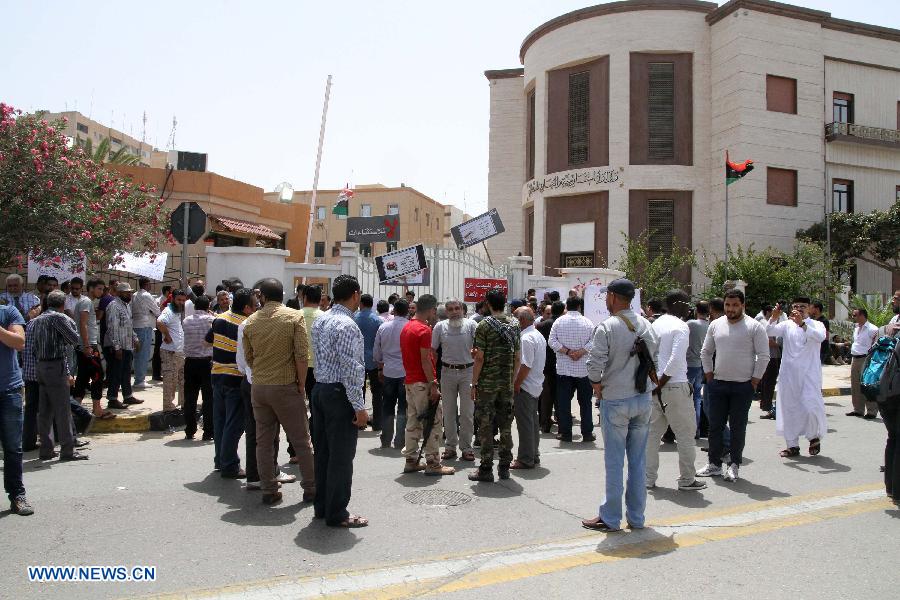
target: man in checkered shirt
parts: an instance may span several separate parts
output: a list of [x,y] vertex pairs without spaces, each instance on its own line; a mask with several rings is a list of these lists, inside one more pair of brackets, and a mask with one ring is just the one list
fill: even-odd
[[593,418],[591,402],[592,390],[587,374],[587,356],[592,346],[594,324],[580,313],[581,299],[576,296],[570,296],[566,301],[567,312],[555,320],[548,341],[549,345],[557,354],[556,368],[557,376],[557,402],[556,411],[558,422],[558,432],[557,439],[564,442],[572,442],[571,398],[576,391],[580,410],[582,442],[592,442],[597,438],[593,433]]

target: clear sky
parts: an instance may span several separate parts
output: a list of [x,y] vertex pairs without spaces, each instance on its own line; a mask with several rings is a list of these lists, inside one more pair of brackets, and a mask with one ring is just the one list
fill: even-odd
[[[582,0],[328,1],[174,1],[134,2],[0,0],[0,100],[26,110],[78,110],[141,139],[141,113],[148,112],[147,140],[165,150],[174,114],[177,118],[176,148],[209,153],[209,170],[271,190],[281,181],[291,182],[295,189],[311,189],[326,76],[334,76],[320,183],[320,189],[379,182],[393,187],[403,182],[437,199],[477,214],[487,208],[489,89],[483,70],[517,67],[520,44],[531,29],[561,14],[596,3]],[[830,12],[836,17],[900,29],[896,0],[803,0],[802,5]]]

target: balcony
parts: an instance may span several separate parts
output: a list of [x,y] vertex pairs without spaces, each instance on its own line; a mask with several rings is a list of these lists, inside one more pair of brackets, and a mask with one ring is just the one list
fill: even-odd
[[843,141],[862,144],[882,146],[900,149],[900,131],[896,130],[848,123],[833,122],[825,125],[825,137],[828,142]]

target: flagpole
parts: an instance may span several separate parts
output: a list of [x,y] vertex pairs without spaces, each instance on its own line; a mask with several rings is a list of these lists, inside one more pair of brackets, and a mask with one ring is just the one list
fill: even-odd
[[[313,224],[315,215],[320,168],[323,149],[326,121],[331,88],[332,76],[328,75],[326,86],[324,103],[319,135],[318,146],[311,200],[305,252],[303,262],[307,264],[309,257]],[[306,284],[306,277],[304,276],[302,283]],[[327,223],[325,228],[327,233]]]
[[726,176],[725,189],[725,253],[726,273],[726,277],[727,275],[728,256],[729,252],[728,247],[729,223],[729,187],[727,178]]

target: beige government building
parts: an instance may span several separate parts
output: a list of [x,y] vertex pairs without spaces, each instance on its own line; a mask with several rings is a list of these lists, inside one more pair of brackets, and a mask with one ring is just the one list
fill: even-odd
[[[487,242],[493,256],[531,255],[534,275],[556,275],[559,267],[612,266],[619,257],[624,234],[635,236],[652,229],[651,252],[664,252],[673,243],[722,255],[725,243],[724,156],[727,149],[733,161],[754,160],[756,170],[729,188],[729,243],[789,249],[797,230],[823,220],[826,210],[863,212],[891,206],[900,196],[900,31],[833,18],[829,13],[764,0],[734,0],[723,5],[692,0],[632,0],[599,5],[568,13],[543,24],[525,37],[518,56],[523,68],[486,71],[490,89],[489,207],[499,210],[507,232]],[[852,279],[857,292],[882,292],[900,287],[887,271],[860,263]],[[697,270],[683,277],[701,281]]]

